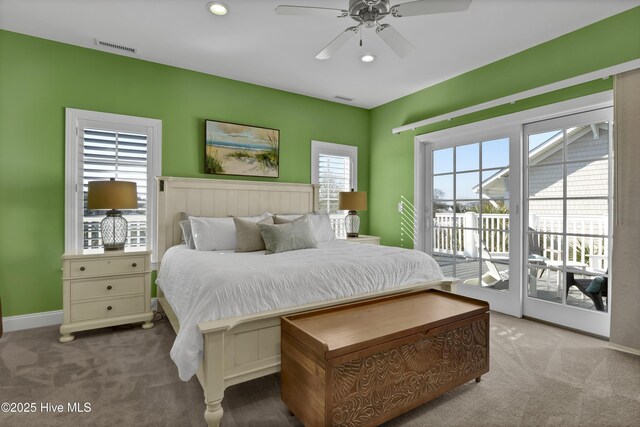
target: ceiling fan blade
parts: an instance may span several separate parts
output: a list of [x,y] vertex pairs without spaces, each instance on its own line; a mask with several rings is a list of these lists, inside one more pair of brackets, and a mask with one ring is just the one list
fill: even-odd
[[390,10],[391,15],[398,17],[413,16],[463,11],[468,9],[472,1],[473,0],[419,0],[416,1],[404,3],[393,6]]
[[348,28],[329,43],[322,51],[317,54],[315,58],[321,60],[328,59],[334,54],[348,41],[357,34],[358,30],[358,26]]
[[404,58],[410,55],[415,49],[400,33],[388,24],[384,24],[376,28],[376,32],[383,40],[394,52],[399,58]]
[[345,17],[349,15],[349,11],[345,10],[329,8],[312,7],[285,5],[280,5],[275,8],[276,14],[281,15],[315,16],[324,17]]

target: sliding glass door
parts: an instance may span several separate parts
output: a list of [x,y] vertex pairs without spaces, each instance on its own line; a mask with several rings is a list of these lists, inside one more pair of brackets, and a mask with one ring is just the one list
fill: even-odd
[[443,269],[445,276],[456,278],[458,293],[488,301],[493,310],[517,316],[524,315],[603,336],[609,336],[609,296],[613,279],[609,271],[612,243],[613,146],[612,93],[602,93],[420,135],[415,140],[416,167],[415,171],[416,247],[432,255]]
[[431,167],[427,178],[432,204],[426,208],[430,213],[426,235],[427,249],[443,269],[445,276],[456,277],[459,281],[457,293],[488,300],[494,310],[520,316],[520,245],[517,206],[519,187],[519,135],[495,132],[484,137],[477,135],[462,140],[432,145],[427,148],[426,161]]
[[524,125],[524,139],[527,153],[524,172],[524,221],[528,244],[523,258],[526,262],[525,275],[524,314],[536,318],[603,336],[609,335],[609,318],[608,295],[611,285],[609,274],[609,263],[611,247],[612,189],[612,108],[598,110]]

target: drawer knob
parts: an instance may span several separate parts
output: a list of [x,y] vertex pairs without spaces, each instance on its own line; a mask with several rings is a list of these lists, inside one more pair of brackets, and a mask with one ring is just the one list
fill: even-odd
[[132,263],[132,267],[135,267],[133,268],[137,267],[137,263]]
[[108,306],[107,309],[108,310],[112,310],[112,306]]
[[107,288],[107,290],[111,290],[112,289],[112,285],[108,285]]
[[87,269],[83,266],[81,266],[80,269],[80,271],[84,271]]

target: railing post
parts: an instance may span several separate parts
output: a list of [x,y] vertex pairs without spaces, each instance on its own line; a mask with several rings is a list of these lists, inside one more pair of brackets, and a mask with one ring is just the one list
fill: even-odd
[[478,248],[479,242],[477,241],[478,227],[478,214],[471,212],[466,212],[463,216],[464,243],[464,247],[463,249],[465,257],[470,258],[478,258]]

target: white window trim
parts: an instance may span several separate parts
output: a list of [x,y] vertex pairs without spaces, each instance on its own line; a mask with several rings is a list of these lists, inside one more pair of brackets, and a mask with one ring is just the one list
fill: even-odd
[[351,187],[357,191],[357,170],[358,148],[357,146],[353,146],[313,140],[311,142],[311,184],[319,184],[319,158],[320,154],[334,155],[339,156],[347,156],[351,159],[350,170],[350,175]]
[[161,176],[162,134],[162,120],[70,108],[66,108],[65,141],[65,254],[81,254],[83,250],[81,242],[82,230],[82,219],[83,193],[78,190],[78,183],[81,172],[82,166],[79,162],[81,154],[80,136],[78,130],[82,121],[103,122],[105,129],[113,128],[114,124],[118,125],[118,130],[126,130],[130,125],[133,130],[142,127],[146,128],[148,139],[147,175],[148,185],[147,203],[148,215],[148,240],[147,248],[152,250],[152,259],[155,268],[157,248],[156,226],[157,222],[157,210],[155,201],[156,193],[156,176]]

